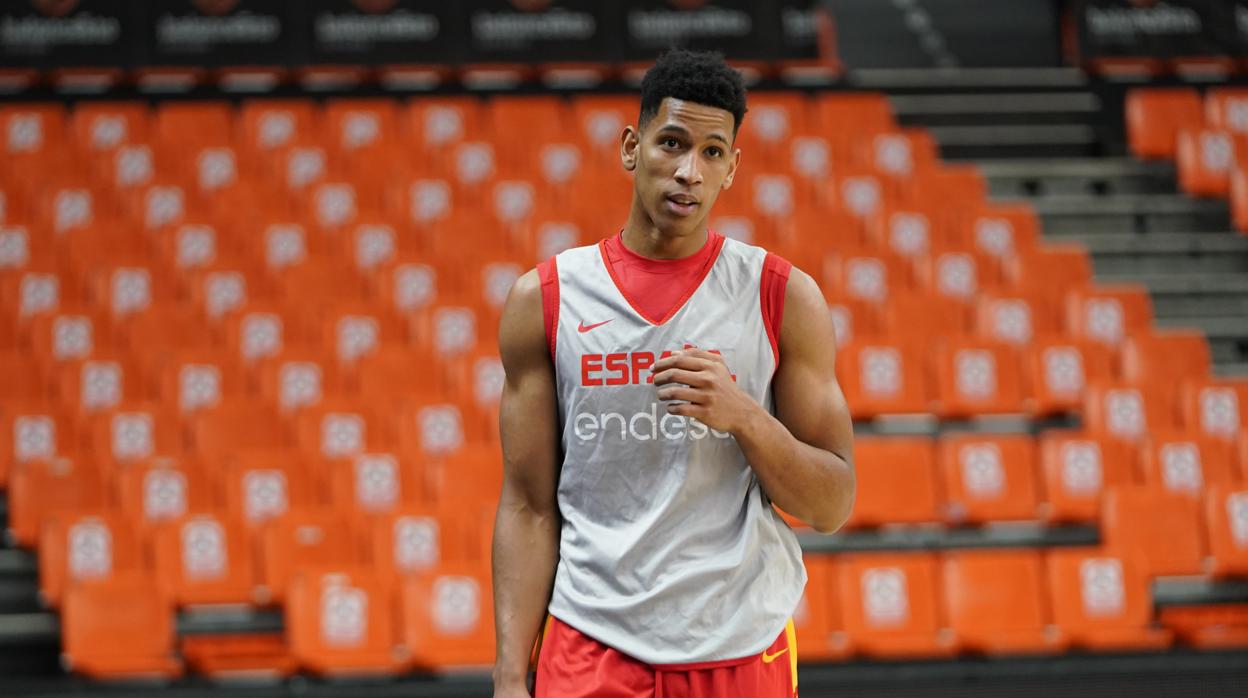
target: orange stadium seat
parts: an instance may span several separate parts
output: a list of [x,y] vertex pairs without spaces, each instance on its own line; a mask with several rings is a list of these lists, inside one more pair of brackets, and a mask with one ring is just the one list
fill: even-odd
[[1116,374],[1112,349],[1100,344],[1084,341],[1071,340],[1057,335],[1049,335],[1035,338],[1030,346],[1024,350],[1023,365],[1033,413],[1039,415],[1077,411],[1082,407],[1088,383],[1111,381]]
[[249,398],[239,397],[225,400],[214,406],[195,413],[191,416],[188,434],[188,446],[203,463],[215,466],[221,464],[223,460],[238,452],[261,449],[280,449],[290,444],[292,439],[276,409]]
[[330,461],[337,459],[349,459],[371,450],[383,449],[391,445],[392,440],[386,428],[386,423],[377,406],[350,400],[329,400],[301,410],[294,418],[295,443],[306,456],[313,460]]
[[115,474],[114,480],[119,502],[131,525],[146,536],[151,529],[165,522],[180,518],[189,512],[206,510],[214,503],[215,497],[206,474],[196,463],[185,460],[154,458],[147,461],[133,464]]
[[1171,492],[1198,496],[1208,487],[1219,485],[1230,485],[1235,482],[1234,451],[1229,443],[1214,438],[1173,431],[1153,431],[1141,450],[1141,461],[1144,483]]
[[239,111],[239,125],[242,146],[260,153],[271,153],[305,141],[316,133],[318,112],[315,103],[307,100],[293,99],[287,100],[263,99],[244,101]]
[[994,550],[990,551],[963,551],[946,555],[943,561],[943,588],[950,625],[966,649],[991,654],[1049,654],[1065,650],[1069,642],[1062,631],[1050,623],[1045,602],[1043,566],[1039,551]]
[[[242,365],[222,350],[201,350],[170,352],[154,373],[159,382],[158,393],[164,405],[171,406],[183,417],[221,405],[223,401],[232,400],[243,396],[246,386]],[[202,347],[210,346],[210,340],[198,344]]]
[[284,612],[291,653],[301,667],[317,675],[385,675],[397,673],[401,656],[395,648],[396,632],[391,588],[375,578],[365,569],[348,565],[342,565],[328,569],[300,574],[293,580],[290,597]]
[[1039,240],[1040,222],[1030,206],[1021,205],[993,204],[986,205],[964,217],[954,229],[956,242],[988,258],[1003,262],[1012,257],[1029,255],[1035,250]]
[[855,154],[856,159],[870,163],[875,169],[895,180],[903,182],[918,173],[932,169],[938,161],[938,148],[933,137],[923,128],[906,128],[887,132],[875,133],[871,138],[860,141],[857,145],[868,152]]
[[1171,631],[1153,626],[1149,580],[1137,571],[1128,560],[1093,549],[1062,549],[1049,551],[1046,556],[1048,585],[1055,623],[1070,638],[1072,646],[1094,651],[1133,651],[1166,649],[1172,641]]
[[871,337],[877,334],[879,326],[878,317],[875,304],[858,299],[852,299],[830,294],[826,299],[836,335],[837,349],[843,347],[860,337]]
[[1060,332],[1059,318],[1055,307],[1044,296],[1005,291],[980,293],[976,302],[975,333],[984,338],[1025,348],[1040,336],[1049,336]]
[[1242,577],[1248,574],[1248,487],[1242,484],[1210,486],[1204,501],[1204,514],[1212,562],[1212,574],[1221,577]]
[[1146,438],[1149,432],[1174,427],[1175,420],[1169,402],[1157,387],[1114,383],[1089,384],[1085,395],[1084,410],[1084,426],[1090,433],[1136,442]]
[[5,489],[10,471],[36,461],[48,461],[60,457],[74,457],[78,451],[77,421],[61,409],[45,401],[22,402],[6,399],[0,405],[0,490]]
[[383,99],[331,99],[325,105],[323,114],[328,143],[341,152],[349,154],[362,153],[375,153],[383,148],[394,147],[398,140],[399,109],[395,100]]
[[1121,349],[1121,367],[1123,380],[1134,382],[1163,381],[1176,382],[1188,379],[1200,379],[1208,377],[1212,370],[1211,352],[1205,336],[1202,332],[1187,330],[1152,330],[1136,333],[1126,339]]
[[252,603],[255,583],[251,551],[245,532],[240,525],[221,513],[202,508],[163,523],[155,531],[152,541],[155,576],[167,596],[180,606]]
[[0,383],[0,398],[7,403],[14,401],[43,401],[49,398],[54,391],[47,369],[37,360],[27,353],[5,352],[0,354],[0,375],[5,375],[5,380]]
[[847,345],[837,355],[837,374],[854,418],[870,418],[888,414],[925,414],[931,411],[923,361],[918,351],[913,346],[865,339]]
[[1075,432],[1060,432],[1053,431],[1040,436],[1040,453],[1046,502],[1041,505],[1049,522],[1096,522],[1100,514],[1103,495],[1107,488],[1133,484],[1137,482],[1134,465],[1136,455],[1133,446],[1115,439],[1101,438]]
[[410,654],[410,667],[439,670],[489,667],[494,657],[493,607],[489,566],[482,562],[445,562],[429,571],[409,577],[401,582],[400,595],[401,623],[403,643]]
[[117,356],[98,356],[94,358],[67,362],[58,368],[55,380],[60,404],[72,411],[82,415],[98,414],[114,409],[126,400],[142,399],[145,395],[141,378],[136,370]]
[[472,512],[461,510],[450,504],[431,505],[402,502],[391,512],[374,516],[366,526],[367,543],[370,550],[373,569],[384,579],[395,580],[429,572],[442,563],[482,561],[483,541],[489,538],[488,524],[479,520]]
[[856,223],[858,228],[864,230],[868,222],[887,206],[888,200],[882,179],[871,170],[855,168],[842,168],[830,177],[822,194],[827,197],[830,206],[850,216]]
[[904,292],[892,294],[878,312],[879,321],[878,326],[883,335],[889,337],[903,337],[916,342],[933,343],[949,336],[965,335],[971,327],[969,310],[962,304],[937,297],[933,294],[918,292]]
[[164,102],[156,110],[153,126],[153,134],[157,143],[170,150],[185,152],[203,147],[231,144],[234,130],[234,111],[231,105],[225,102]]
[[608,166],[618,165],[618,144],[624,125],[637,123],[639,107],[636,100],[627,95],[579,94],[571,99],[572,129],[583,141],[590,159]]
[[36,317],[31,321],[30,336],[30,348],[37,359],[48,364],[58,364],[92,357],[112,347],[111,336],[111,325],[107,316],[88,308],[70,308],[64,306],[54,313]]
[[130,349],[133,354],[144,359],[156,361],[147,367],[159,370],[161,364],[171,359],[182,350],[199,350],[214,343],[215,338],[204,314],[179,302],[157,301],[146,309],[130,316],[119,326],[117,332],[119,342]]
[[284,515],[268,522],[260,532],[259,567],[259,579],[270,599],[280,604],[284,601],[290,586],[301,572],[338,566],[348,566],[362,562],[363,555],[356,543],[355,533],[339,513],[328,509],[292,509]]
[[1177,136],[1177,155],[1176,159],[1179,186],[1182,191],[1194,196],[1226,198],[1230,187],[1230,175],[1236,163],[1235,142],[1228,131],[1201,128],[1198,124],[1192,127],[1180,129]]
[[828,92],[817,95],[814,100],[810,123],[813,130],[831,139],[838,157],[848,159],[853,150],[852,146],[854,142],[874,134],[890,131],[894,129],[893,111],[889,102],[883,94]]
[[1235,133],[1248,133],[1248,110],[1248,91],[1240,87],[1214,87],[1205,91],[1204,96],[1205,119],[1208,125],[1213,128],[1222,129]]
[[1177,133],[1181,128],[1202,124],[1203,118],[1200,97],[1196,90],[1189,88],[1151,88],[1130,90],[1127,94],[1125,107],[1128,147],[1136,157],[1169,159],[1175,156],[1177,148]]
[[338,301],[361,301],[366,298],[366,285],[364,279],[357,270],[334,261],[311,261],[284,269],[275,280],[283,299],[288,303],[318,305]]
[[1040,244],[1031,251],[1008,258],[1003,265],[1003,276],[1008,285],[1012,289],[1047,298],[1056,303],[1063,303],[1068,289],[1085,287],[1090,284],[1093,276],[1091,259],[1084,247],[1078,244]]
[[1021,377],[1021,366],[1017,350],[1009,345],[953,336],[937,343],[929,365],[929,374],[935,378],[934,385],[940,415],[948,417],[969,417],[992,414],[1012,414],[1024,412],[1024,388]]
[[958,637],[946,624],[940,603],[937,558],[930,553],[885,554],[848,554],[838,558],[839,575],[835,591],[844,619],[844,629],[857,652],[869,657],[886,659],[953,656],[959,649]]
[[92,416],[89,423],[91,452],[106,472],[117,472],[122,466],[129,466],[153,457],[181,455],[184,449],[179,424],[173,413],[163,410],[159,404],[130,402],[125,402],[106,412]]
[[860,438],[854,444],[854,459],[859,485],[852,513],[846,527],[882,526],[892,523],[934,523],[942,521],[940,489],[936,481],[936,447],[929,438]]
[[91,461],[59,457],[48,461],[38,460],[26,464],[10,473],[8,495],[8,529],[17,545],[29,548],[36,545],[42,524],[60,511],[100,510],[110,504],[105,482]]
[[1072,289],[1066,295],[1066,326],[1072,336],[1118,347],[1129,335],[1150,329],[1153,317],[1152,303],[1147,289],[1143,285],[1129,284],[1091,286],[1084,289]]
[[38,550],[39,593],[41,602],[52,608],[59,608],[66,590],[78,585],[106,582],[128,572],[145,572],[144,558],[139,538],[122,517],[106,510],[63,510],[46,520],[40,532]]
[[802,661],[828,661],[847,657],[851,649],[840,617],[836,594],[837,564],[832,556],[806,554],[804,559],[808,580],[793,619],[797,645],[800,649]]
[[895,255],[911,259],[924,258],[933,248],[942,247],[946,242],[947,234],[937,211],[914,206],[889,205],[879,209],[867,223],[867,239],[875,248],[888,251]]
[[220,486],[227,512],[232,519],[241,522],[251,531],[262,529],[268,522],[284,517],[293,510],[314,506],[317,499],[315,485],[311,480],[310,468],[298,460],[297,452],[285,451],[255,451],[241,453],[226,463],[218,475]]
[[420,502],[424,494],[423,473],[409,461],[401,458],[395,453],[374,451],[338,459],[327,464],[330,499],[338,509],[354,519],[392,514],[404,506]]
[[991,437],[975,435],[944,436],[938,444],[947,519],[954,524],[1038,519],[1040,514],[1035,442],[1029,437]]
[[853,299],[879,303],[886,301],[892,293],[904,291],[911,286],[907,266],[900,258],[888,255],[852,254],[834,254],[826,259],[823,272],[824,284],[827,291]]
[[416,152],[428,157],[441,158],[449,147],[463,140],[477,138],[481,136],[487,108],[485,103],[473,97],[454,97],[443,96],[409,101],[401,117],[401,132]]
[[1108,550],[1122,555],[1147,576],[1198,575],[1206,571],[1205,533],[1201,530],[1199,500],[1185,494],[1168,492],[1157,487],[1133,486],[1108,489],[1103,503],[1100,527],[1103,545]]
[[1180,393],[1183,422],[1186,427],[1201,434],[1232,441],[1236,436],[1245,432],[1248,425],[1248,380],[1193,378],[1183,383]]
[[194,673],[216,681],[264,682],[287,677],[295,673],[297,666],[291,655],[287,640],[283,633],[262,632],[224,635],[184,635],[179,638],[178,649],[188,669]]
[[263,361],[258,368],[258,373],[262,396],[271,404],[286,414],[318,405],[323,399],[339,394],[343,385],[341,374],[332,358],[315,351],[298,351],[286,350],[281,356]]
[[0,108],[0,133],[4,134],[4,151],[11,157],[20,157],[32,155],[41,155],[49,152],[58,144],[63,143],[66,117],[64,109],[57,104],[16,104]]
[[110,151],[123,144],[146,141],[152,114],[146,104],[139,102],[89,102],[76,105],[71,116],[71,125],[76,143],[92,152]]
[[80,585],[66,591],[62,613],[62,662],[69,671],[94,679],[167,680],[181,676],[183,666],[174,653],[175,629],[172,606],[159,594],[154,594],[151,580],[146,573],[125,575],[105,583]]

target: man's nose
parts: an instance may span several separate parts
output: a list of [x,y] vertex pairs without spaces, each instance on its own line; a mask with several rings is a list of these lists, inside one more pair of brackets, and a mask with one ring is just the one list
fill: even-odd
[[675,178],[679,183],[685,186],[690,186],[701,184],[703,179],[699,165],[696,151],[690,151],[686,156],[681,159],[676,171]]

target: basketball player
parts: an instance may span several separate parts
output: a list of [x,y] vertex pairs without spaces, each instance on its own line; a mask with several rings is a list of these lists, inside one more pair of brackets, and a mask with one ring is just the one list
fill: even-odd
[[833,371],[835,340],[829,313],[816,282],[777,256],[708,231],[708,216],[719,194],[730,187],[742,156],[732,145],[747,108],[741,77],[716,54],[675,51],[663,55],[643,79],[639,124],[622,130],[619,157],[635,181],[630,214],[622,231],[596,245],[565,251],[519,279],[507,300],[499,334],[506,377],[501,416],[505,479],[493,537],[497,655],[494,673],[496,698],[529,697],[526,680],[533,644],[543,632],[534,695],[538,698],[791,698],[796,695],[796,653],[791,622],[806,580],[798,542],[772,504],[825,532],[835,531],[849,515],[854,494],[851,420]]

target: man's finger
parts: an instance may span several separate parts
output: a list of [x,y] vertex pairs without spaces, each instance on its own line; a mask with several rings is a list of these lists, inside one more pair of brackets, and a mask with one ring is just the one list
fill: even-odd
[[653,364],[651,370],[657,373],[667,369],[676,368],[692,371],[704,370],[709,367],[713,363],[705,359],[685,353],[679,353],[661,359]]
[[654,385],[659,386],[666,385],[670,383],[678,383],[700,388],[706,387],[711,382],[709,377],[704,371],[693,371],[677,368],[673,368],[662,371],[654,375]]
[[706,392],[697,389],[681,386],[670,386],[660,390],[657,395],[661,401],[678,400],[694,404],[700,404],[706,399]]

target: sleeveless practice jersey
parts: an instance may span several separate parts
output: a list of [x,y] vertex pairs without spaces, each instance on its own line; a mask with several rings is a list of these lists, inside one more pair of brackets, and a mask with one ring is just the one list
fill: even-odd
[[564,458],[557,492],[563,521],[559,561],[549,610],[553,615],[592,638],[648,664],[684,664],[750,657],[767,649],[797,608],[806,578],[796,537],[774,510],[734,438],[689,418],[667,414],[652,382],[651,364],[666,353],[690,346],[721,352],[741,389],[772,412],[771,380],[777,364],[776,344],[764,321],[761,281],[767,254],[763,249],[715,236],[720,249],[705,278],[662,325],[645,320],[621,291],[599,245],[570,249],[554,258],[553,288],[543,288],[556,372]]

